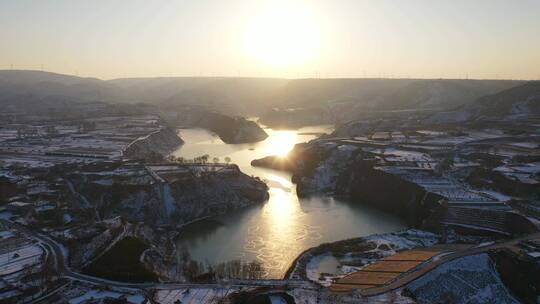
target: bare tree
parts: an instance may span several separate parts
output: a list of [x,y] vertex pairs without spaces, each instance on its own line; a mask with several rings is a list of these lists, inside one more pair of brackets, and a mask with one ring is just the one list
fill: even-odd
[[208,162],[210,156],[207,154],[204,155],[200,157],[201,162],[205,164],[206,163]]

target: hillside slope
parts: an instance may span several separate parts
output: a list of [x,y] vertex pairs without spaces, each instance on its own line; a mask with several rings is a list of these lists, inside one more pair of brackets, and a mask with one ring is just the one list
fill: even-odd
[[462,106],[454,110],[434,114],[426,121],[429,123],[454,123],[470,121],[500,120],[503,121],[513,121],[540,116],[540,81],[531,81],[512,88],[493,94],[481,97],[475,101]]

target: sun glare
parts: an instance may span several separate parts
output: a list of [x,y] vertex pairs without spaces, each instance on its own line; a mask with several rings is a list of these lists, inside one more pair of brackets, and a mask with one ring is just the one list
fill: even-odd
[[296,133],[289,131],[272,131],[275,133],[268,142],[265,149],[269,155],[276,155],[281,157],[285,157],[293,148],[296,143]]
[[244,39],[245,49],[248,55],[266,64],[277,67],[283,67],[299,65],[318,56],[320,45],[320,33],[315,18],[306,5],[283,1],[275,3],[268,7],[264,8],[260,13],[255,15],[251,21],[247,26]]

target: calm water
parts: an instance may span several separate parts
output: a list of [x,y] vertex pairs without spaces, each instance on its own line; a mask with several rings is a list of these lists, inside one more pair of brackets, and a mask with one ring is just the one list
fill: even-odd
[[308,199],[298,199],[295,190],[295,185],[290,182],[291,174],[264,168],[250,167],[251,160],[269,155],[280,155],[284,157],[296,143],[308,141],[317,136],[309,133],[332,131],[328,126],[305,127],[298,130],[279,130],[265,129],[269,136],[265,141],[252,144],[225,144],[216,136],[207,131],[199,129],[180,130],[180,136],[185,140],[185,144],[172,154],[188,158],[209,154],[211,159],[217,157],[222,160],[227,156],[247,174],[258,176],[268,183],[270,198],[266,203],[193,224],[183,229],[177,245],[187,247],[195,261],[218,263],[238,259],[246,261],[257,260],[261,262],[269,278],[278,278],[282,276],[292,261],[304,250],[319,244],[343,239],[393,231],[403,228],[404,224],[395,217],[353,202],[347,202],[325,197],[315,197]]

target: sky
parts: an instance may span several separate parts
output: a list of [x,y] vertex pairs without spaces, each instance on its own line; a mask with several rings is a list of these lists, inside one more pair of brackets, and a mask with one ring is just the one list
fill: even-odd
[[107,79],[127,77],[184,76],[223,76],[300,78],[309,77],[386,77],[512,79],[540,79],[540,1],[534,0],[239,0],[91,0],[0,0],[0,69],[31,69]]

